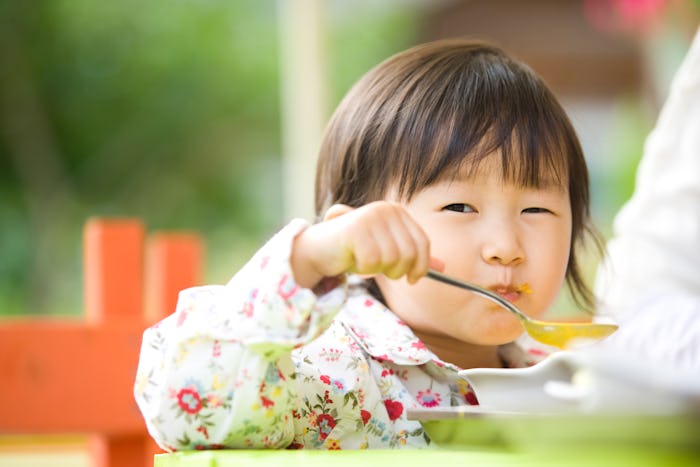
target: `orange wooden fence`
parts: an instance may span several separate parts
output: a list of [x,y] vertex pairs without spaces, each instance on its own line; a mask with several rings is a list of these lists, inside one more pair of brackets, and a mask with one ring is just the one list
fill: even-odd
[[133,398],[133,387],[143,329],[175,310],[178,290],[200,283],[204,243],[195,233],[158,233],[147,237],[143,223],[133,219],[90,219],[85,226],[83,243],[85,308],[83,319],[44,319],[34,318],[0,321],[0,434],[88,434],[91,460],[94,467],[139,467],[153,465],[153,455],[161,451],[149,437]]

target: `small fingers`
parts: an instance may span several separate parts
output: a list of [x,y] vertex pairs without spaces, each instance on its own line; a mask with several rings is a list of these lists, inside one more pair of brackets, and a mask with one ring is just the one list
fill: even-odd
[[374,214],[377,216],[373,219],[371,233],[372,241],[366,244],[358,241],[356,260],[358,272],[366,274],[372,274],[381,273],[392,279],[397,279],[405,275],[410,283],[414,283],[427,272],[429,258],[429,241],[423,230],[400,205],[391,203],[384,203],[377,206]]
[[397,254],[396,250],[392,244],[381,237],[376,237],[369,231],[365,239],[361,238],[357,238],[355,242],[355,251],[354,255],[355,263],[354,272],[361,274],[375,274],[384,273],[387,260],[391,260],[391,257]]
[[411,236],[411,240],[415,253],[411,266],[406,275],[409,283],[413,284],[426,274],[430,264],[430,242],[428,237],[424,230],[406,213],[404,214],[409,218],[407,222],[408,231]]
[[382,215],[372,220],[371,228],[367,232],[366,240],[358,237],[356,242],[355,255],[356,271],[361,274],[384,274],[393,278],[399,277],[402,273],[396,269],[401,263],[402,252],[400,244],[395,237],[391,227],[392,221],[390,212],[381,212]]
[[396,222],[392,223],[391,228],[394,240],[398,253],[392,264],[385,273],[389,278],[396,279],[405,275],[410,284],[416,281],[426,272],[422,270],[427,268],[427,259],[429,255],[427,238],[422,235],[422,230],[404,210],[398,213],[400,219]]

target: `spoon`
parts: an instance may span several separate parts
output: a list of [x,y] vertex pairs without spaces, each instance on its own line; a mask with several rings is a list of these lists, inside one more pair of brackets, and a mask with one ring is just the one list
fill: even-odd
[[428,269],[427,276],[435,280],[471,291],[502,306],[516,315],[521,321],[527,333],[536,340],[543,343],[561,348],[565,348],[569,342],[575,339],[601,339],[610,335],[618,329],[617,325],[611,324],[576,322],[549,322],[532,319],[526,315],[514,305],[496,293],[482,287],[450,277],[434,270]]

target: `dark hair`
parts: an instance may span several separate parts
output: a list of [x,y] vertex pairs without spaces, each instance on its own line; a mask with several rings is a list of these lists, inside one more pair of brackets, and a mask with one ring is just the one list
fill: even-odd
[[408,200],[421,189],[445,178],[474,171],[482,159],[500,150],[504,180],[528,187],[539,187],[546,182],[568,188],[572,213],[572,250],[567,264],[566,281],[577,304],[593,306],[593,295],[585,283],[575,254],[582,245],[586,232],[596,236],[590,224],[588,172],[579,140],[565,112],[541,78],[527,66],[511,58],[496,46],[472,40],[456,39],[434,42],[414,47],[391,57],[372,69],[357,82],[340,103],[328,125],[321,145],[316,176],[316,215],[321,216],[332,204],[341,203],[356,207],[384,198],[390,186],[397,187],[400,198]]

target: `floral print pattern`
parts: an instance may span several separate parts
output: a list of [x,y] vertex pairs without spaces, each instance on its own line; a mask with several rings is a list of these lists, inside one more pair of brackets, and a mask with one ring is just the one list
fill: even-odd
[[196,389],[190,388],[183,388],[177,393],[178,404],[182,410],[190,414],[195,414],[199,412],[203,406],[201,399]]
[[[237,448],[279,448],[350,449],[424,447],[431,443],[420,423],[409,418],[410,409],[478,403],[469,384],[457,376],[458,368],[434,355],[396,315],[367,293],[358,278],[329,281],[320,295],[296,285],[288,262],[294,236],[309,224],[298,219],[280,231],[224,286],[195,287],[181,292],[175,313],[145,331],[134,390],[135,397],[152,436],[166,450]],[[527,352],[514,343],[502,347],[501,356],[510,367],[531,365],[547,354]]]

